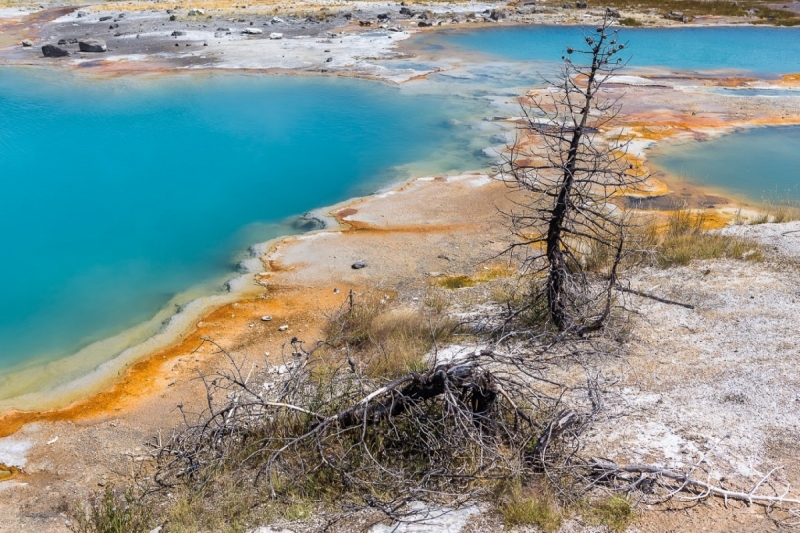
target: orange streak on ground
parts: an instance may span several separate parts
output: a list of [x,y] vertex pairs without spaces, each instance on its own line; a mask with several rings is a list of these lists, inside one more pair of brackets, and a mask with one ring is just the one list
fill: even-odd
[[[102,416],[133,406],[135,402],[163,390],[163,385],[153,378],[163,374],[166,364],[197,349],[203,342],[202,337],[214,332],[215,336],[220,332],[233,332],[238,334],[249,330],[247,324],[259,315],[272,314],[287,322],[294,315],[307,314],[309,310],[334,307],[340,304],[340,295],[334,295],[332,289],[328,298],[321,297],[320,290],[306,289],[291,295],[278,295],[266,300],[257,299],[245,300],[220,307],[205,315],[190,332],[184,333],[184,338],[172,345],[132,364],[121,378],[103,391],[59,409],[40,412],[11,410],[0,415],[0,437],[9,436],[27,424],[41,422],[72,421]],[[258,309],[242,311],[243,304],[254,304]],[[271,291],[280,291],[278,287],[270,286]]]
[[18,468],[11,466],[7,466],[0,462],[0,482],[9,480],[13,479],[22,473]]

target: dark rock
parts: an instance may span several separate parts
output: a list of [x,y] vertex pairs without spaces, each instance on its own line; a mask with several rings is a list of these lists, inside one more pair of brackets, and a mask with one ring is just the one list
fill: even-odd
[[176,30],[171,33],[171,36],[175,37],[184,36],[187,34],[185,33],[187,32],[183,31]]
[[353,269],[360,269],[364,268],[368,265],[367,264],[365,260],[359,260],[351,265],[352,270]]
[[495,10],[492,10],[489,16],[491,20],[497,21],[501,19],[503,19],[507,17],[507,13],[503,10],[497,9],[493,9]]
[[297,230],[305,232],[323,229],[327,226],[324,221],[317,218],[310,214],[306,214],[306,215],[299,217],[292,222],[292,227]]
[[431,27],[432,25],[432,23],[424,21],[420,21],[418,24],[418,27]]
[[665,18],[685,23],[689,22],[690,18],[682,12],[678,11],[671,11],[665,15]]
[[42,47],[42,52],[45,57],[54,58],[71,56],[68,51],[51,44],[47,44]]
[[414,13],[410,8],[406,7],[402,7],[399,12],[402,16],[403,15],[411,17],[415,14]]
[[65,45],[67,44],[67,40],[65,39],[60,39],[57,44],[60,45]]
[[579,9],[584,9],[588,8],[588,3],[584,1],[578,1],[575,3],[575,7]]
[[87,39],[79,41],[79,48],[81,52],[89,52],[98,53],[107,51],[107,47],[105,42],[101,40],[93,39]]
[[117,23],[116,23],[109,26],[109,29],[115,29],[119,28],[119,24]]
[[219,27],[215,30],[218,32],[227,32],[231,31],[230,28],[220,27]]
[[110,20],[114,17],[111,16],[104,16],[99,18],[99,21],[102,22]]
[[328,63],[329,63],[333,61],[333,58],[332,57],[328,57],[325,62]]
[[389,13],[383,13],[377,15],[378,20],[384,21],[389,20],[390,16]]
[[607,8],[606,11],[607,16],[614,18],[621,18],[621,14],[620,13],[617,9],[611,8]]
[[346,13],[342,16],[347,20],[351,20],[353,16],[352,13]]
[[171,15],[169,18],[170,21],[176,21],[177,19],[176,15]]
[[371,26],[372,24],[372,22],[370,21],[360,20],[359,23],[360,26]]

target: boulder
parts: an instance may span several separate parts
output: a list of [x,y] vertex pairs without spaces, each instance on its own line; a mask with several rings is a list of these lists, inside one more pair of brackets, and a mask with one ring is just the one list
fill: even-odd
[[53,58],[66,57],[71,55],[67,50],[51,44],[47,44],[42,47],[42,52],[45,57]]
[[503,10],[499,9],[495,9],[490,12],[490,14],[489,18],[495,21],[506,18],[507,17],[507,13]]
[[665,15],[665,18],[685,23],[689,22],[690,18],[682,12],[678,11],[671,11]]
[[187,34],[185,33],[187,32],[183,31],[176,30],[171,33],[171,36],[175,37],[184,36]]
[[24,47],[31,47],[33,46],[33,42],[29,40],[26,39],[21,41],[21,45]]
[[99,21],[102,22],[110,20],[112,20],[113,17],[111,16],[103,16],[99,18]]
[[402,7],[399,11],[400,14],[403,15],[411,17],[414,16],[414,13],[410,8],[406,7]]
[[283,33],[274,32],[269,34],[269,38],[273,40],[278,40],[283,38]]
[[261,29],[257,28],[245,28],[242,32],[243,34],[250,35],[256,35],[264,33]]
[[79,41],[79,48],[81,52],[86,52],[99,53],[107,51],[107,46],[105,42],[101,40],[97,39],[87,39]]
[[418,27],[431,27],[432,25],[432,23],[424,21],[420,21],[418,24]]

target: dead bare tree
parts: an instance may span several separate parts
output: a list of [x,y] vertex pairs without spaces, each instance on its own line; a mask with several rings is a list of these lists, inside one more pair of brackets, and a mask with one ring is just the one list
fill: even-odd
[[[587,49],[567,48],[562,73],[548,88],[523,102],[524,122],[501,170],[501,178],[524,195],[507,215],[514,235],[520,239],[507,251],[521,257],[524,272],[545,277],[539,296],[545,298],[549,318],[558,330],[581,336],[601,329],[609,317],[620,266],[628,251],[626,247],[631,221],[612,201],[620,195],[636,190],[645,178],[632,169],[627,154],[628,144],[622,133],[612,133],[613,122],[620,110],[619,98],[610,98],[604,86],[626,62],[619,55],[625,48],[609,18],[596,31],[583,35]],[[605,254],[603,280],[592,279],[587,266],[587,255]]]

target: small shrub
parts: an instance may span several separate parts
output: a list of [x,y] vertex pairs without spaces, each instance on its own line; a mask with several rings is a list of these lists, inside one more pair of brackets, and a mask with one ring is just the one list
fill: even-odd
[[75,533],[147,533],[153,528],[154,517],[150,508],[136,492],[133,487],[121,492],[109,486],[100,496],[96,496],[90,499],[88,511],[82,508],[74,509],[72,513],[72,521],[68,528]]

